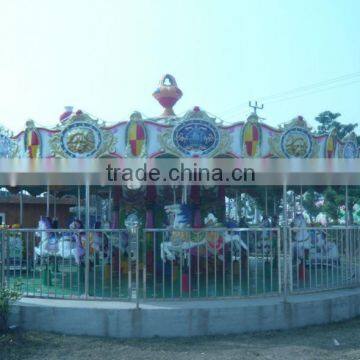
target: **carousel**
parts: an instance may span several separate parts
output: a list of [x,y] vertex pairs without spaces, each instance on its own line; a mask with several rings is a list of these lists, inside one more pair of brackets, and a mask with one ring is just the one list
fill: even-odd
[[[239,296],[278,294],[284,291],[285,284],[292,291],[338,287],[355,282],[360,274],[356,261],[358,256],[357,227],[326,224],[310,219],[303,203],[308,191],[305,187],[259,186],[154,186],[93,186],[39,186],[3,187],[4,193],[15,194],[18,200],[18,217],[7,213],[7,205],[2,205],[3,216],[1,254],[1,283],[13,286],[18,283],[26,296],[45,296],[67,298],[161,298]],[[59,158],[239,158],[261,159],[276,158],[358,158],[359,150],[355,133],[340,140],[335,131],[316,136],[301,115],[276,129],[264,123],[256,112],[261,108],[250,103],[252,111],[245,121],[227,125],[197,106],[180,117],[172,109],[183,94],[172,75],[165,74],[153,94],[164,110],[159,117],[145,118],[137,110],[126,121],[110,126],[81,110],[66,107],[55,128],[38,127],[33,120],[27,121],[25,130],[14,136],[3,128],[0,134],[0,156],[7,159],[20,158],[40,159]],[[43,199],[43,214],[36,210],[37,202],[25,199]],[[59,207],[65,196],[72,199],[60,212]],[[11,226],[3,219],[13,219]]]

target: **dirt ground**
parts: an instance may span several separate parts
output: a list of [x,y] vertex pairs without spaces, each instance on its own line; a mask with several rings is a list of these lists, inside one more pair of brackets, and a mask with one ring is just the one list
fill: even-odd
[[51,360],[56,359],[99,359],[103,360],[112,359],[143,360],[141,359],[160,360],[167,359],[176,360],[219,359],[223,360],[240,359],[360,359],[360,317],[351,321],[323,326],[310,327],[296,330],[258,333],[254,334],[165,339],[161,338],[126,340],[109,339],[89,337],[67,336],[55,334],[35,332],[16,332],[0,335],[0,360],[41,359]]

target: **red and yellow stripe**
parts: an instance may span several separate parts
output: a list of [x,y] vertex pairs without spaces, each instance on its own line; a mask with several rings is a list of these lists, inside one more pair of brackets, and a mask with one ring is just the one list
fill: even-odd
[[39,157],[40,153],[40,139],[38,133],[34,130],[28,130],[26,134],[26,140],[27,148],[29,155],[30,158],[35,158]]
[[138,156],[142,153],[143,147],[145,143],[145,131],[142,125],[139,124],[135,122],[134,122],[129,125],[128,132],[128,139],[130,146],[132,155],[134,156]]
[[258,150],[260,140],[259,137],[259,130],[257,126],[253,124],[247,124],[245,125],[244,134],[244,142],[246,150],[247,155],[251,157],[255,156]]
[[329,137],[328,137],[326,145],[326,154],[328,158],[332,158],[334,156],[335,150],[335,143],[334,138],[335,137],[331,136]]

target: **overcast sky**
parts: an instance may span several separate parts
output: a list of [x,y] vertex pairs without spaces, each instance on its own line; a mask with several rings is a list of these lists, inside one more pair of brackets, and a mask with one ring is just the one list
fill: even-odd
[[265,108],[261,113],[268,124],[275,126],[301,114],[312,124],[315,116],[323,110],[342,112],[342,122],[358,122],[360,118],[360,1],[340,0],[279,1],[271,0],[227,1],[195,0],[136,1],[104,0],[0,0],[0,123],[15,132],[20,131],[28,118],[34,119],[38,125],[54,126],[65,105],[72,105],[111,123],[128,119],[132,111],[137,110],[150,117],[159,115],[162,111],[160,106],[151,96],[162,74],[167,73],[174,75],[184,95],[175,108],[175,112],[182,113],[196,105],[230,122],[244,121],[249,113],[248,101],[351,74],[340,82],[331,82],[264,101]]

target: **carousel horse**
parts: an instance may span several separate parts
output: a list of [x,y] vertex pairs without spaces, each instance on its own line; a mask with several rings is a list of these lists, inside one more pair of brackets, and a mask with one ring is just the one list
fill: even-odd
[[305,253],[310,250],[311,246],[311,237],[310,230],[306,229],[307,225],[306,221],[302,213],[296,213],[294,220],[293,225],[296,229],[295,230],[295,236],[291,245],[292,247],[292,255],[293,259],[297,258],[302,259],[305,257]]
[[[206,245],[211,254],[216,255],[222,262],[224,259],[224,250],[231,246],[232,246],[232,261],[236,261],[240,260],[242,253],[247,252],[248,248],[242,238],[246,237],[245,232],[241,231],[231,231],[231,228],[237,227],[235,223],[229,223],[225,225],[230,229],[227,231],[214,231],[206,232]],[[222,225],[215,216],[213,213],[209,213],[204,220],[205,228],[208,227],[216,228],[217,227],[222,227]]]
[[295,238],[293,239],[292,250],[292,254],[293,260],[297,260],[301,262],[305,261],[305,259],[308,255],[312,265],[317,264],[327,265],[338,264],[340,259],[337,245],[333,242],[326,239],[326,235],[324,231],[320,229],[306,229],[307,225],[304,216],[300,213],[295,215],[294,224]]
[[[38,225],[38,230],[35,235],[40,238],[40,242],[35,248],[34,255],[35,259],[51,256],[54,256],[66,259],[74,258],[79,265],[81,257],[84,255],[84,249],[81,242],[83,234],[76,232],[72,232],[60,234],[59,233],[48,231],[57,227],[55,223],[52,223],[49,217],[41,216]],[[74,220],[70,225],[70,229],[82,229],[82,223],[78,220]]]
[[271,257],[271,256],[273,252],[273,233],[271,230],[272,226],[273,228],[272,220],[269,216],[264,216],[262,222],[260,223],[260,227],[262,228],[261,232],[258,232],[256,240],[257,244],[256,243],[257,250],[261,252],[267,258]]
[[170,218],[169,235],[167,240],[161,243],[161,257],[164,261],[168,260],[172,261],[176,259],[177,256],[183,256],[186,260],[189,254],[189,250],[200,245],[205,245],[205,236],[199,237],[197,232],[185,231],[191,228],[191,211],[188,205],[184,204],[174,204],[172,205],[165,206],[165,210],[169,217]]
[[108,232],[100,231],[95,231],[100,229],[104,230],[105,229],[110,229],[110,224],[105,222],[103,226],[100,221],[96,221],[94,227],[94,231],[89,233],[90,250],[90,254],[93,258],[97,253],[101,259],[105,261],[109,261],[110,249],[112,245],[114,239],[112,239],[112,233]]
[[[86,232],[76,231],[72,232],[70,231],[70,233],[71,239],[75,246],[71,249],[71,255],[75,258],[75,262],[80,265],[81,260],[85,253],[86,236]],[[75,219],[69,226],[69,230],[79,230],[84,229],[84,227],[82,221],[78,219]]]
[[[97,231],[93,231],[95,232],[91,233],[90,240],[90,252],[99,252],[106,248],[107,248],[108,244],[107,243],[108,240],[106,236],[103,232]],[[94,229],[101,229],[102,226],[100,221],[96,221],[95,226],[94,224]]]
[[38,230],[35,234],[40,240],[38,246],[35,246],[34,253],[35,260],[40,257],[45,257],[53,255],[57,255],[59,249],[58,244],[58,240],[55,234],[50,232],[49,230],[52,229],[52,223],[50,217],[41,216],[38,225]]
[[[191,229],[191,213],[190,208],[186,205],[173,204],[165,207],[166,212],[170,214],[170,223],[172,224],[169,228],[169,239],[161,244],[161,258],[164,260],[175,260],[176,256],[183,256],[185,260],[192,254],[192,250],[199,251],[200,247],[207,248],[210,255],[217,256],[220,260],[224,260],[224,247],[228,248],[231,243],[233,244],[233,256],[232,260],[239,260],[241,256],[241,250],[247,251],[247,246],[241,238],[241,234],[234,231],[206,231],[199,229],[192,231],[186,231],[186,229]],[[204,220],[205,227],[211,228],[222,227],[217,218],[210,212]]]

